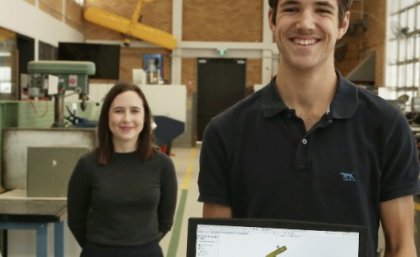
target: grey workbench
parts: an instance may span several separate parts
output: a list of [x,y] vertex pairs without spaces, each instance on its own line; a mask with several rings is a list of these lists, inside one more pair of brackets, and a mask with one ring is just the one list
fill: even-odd
[[0,199],[0,230],[11,230],[15,229],[34,230],[36,231],[36,257],[48,257],[48,224],[54,224],[54,257],[64,257],[64,221],[66,214],[66,200],[56,200],[30,199]]

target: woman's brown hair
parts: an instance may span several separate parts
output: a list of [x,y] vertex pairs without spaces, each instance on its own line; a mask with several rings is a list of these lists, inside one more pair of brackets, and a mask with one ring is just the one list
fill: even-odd
[[109,127],[109,112],[112,103],[117,96],[124,92],[131,91],[136,92],[143,101],[144,115],[144,123],[143,128],[138,138],[137,145],[137,152],[141,160],[145,160],[148,159],[156,153],[159,149],[153,144],[152,125],[151,127],[152,119],[151,111],[145,96],[141,90],[137,85],[123,82],[117,82],[106,95],[102,107],[97,128],[98,138],[98,147],[95,149],[97,161],[100,164],[105,165],[109,163],[111,156],[114,151],[114,148],[112,138],[112,133]]

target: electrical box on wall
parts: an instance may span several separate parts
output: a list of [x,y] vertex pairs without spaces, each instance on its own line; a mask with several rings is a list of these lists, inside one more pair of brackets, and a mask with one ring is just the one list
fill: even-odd
[[143,58],[143,64],[144,70],[146,73],[147,80],[147,84],[164,84],[163,77],[163,55],[161,54],[145,54]]

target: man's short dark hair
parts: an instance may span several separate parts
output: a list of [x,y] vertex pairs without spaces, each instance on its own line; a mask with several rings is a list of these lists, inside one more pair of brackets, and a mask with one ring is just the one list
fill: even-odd
[[[353,0],[337,0],[338,6],[338,17],[339,23],[340,25],[343,21],[346,13],[351,7]],[[277,9],[278,4],[279,0],[268,0],[270,6],[273,10],[272,23],[275,24]]]

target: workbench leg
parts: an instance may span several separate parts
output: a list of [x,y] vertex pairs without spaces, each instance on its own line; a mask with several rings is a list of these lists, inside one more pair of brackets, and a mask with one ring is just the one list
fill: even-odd
[[36,257],[48,257],[48,242],[47,233],[48,227],[47,223],[45,223],[39,225],[36,230]]
[[64,226],[63,222],[57,222],[59,223],[54,223],[54,256],[57,257],[64,257]]
[[1,249],[2,251],[0,252],[0,256],[4,257],[8,257],[7,251],[8,245],[8,232],[5,228],[4,230],[0,230],[0,233],[2,233],[2,249]]

